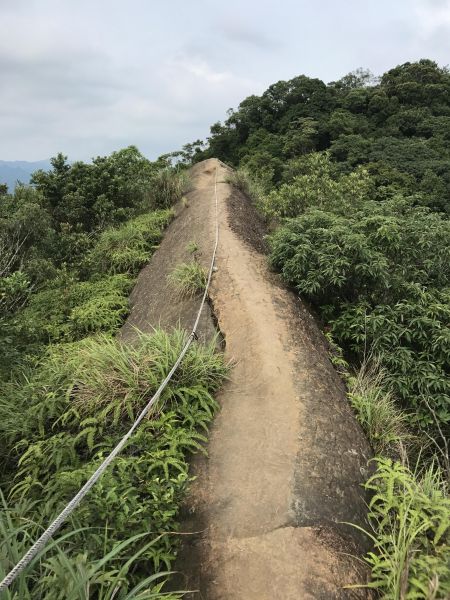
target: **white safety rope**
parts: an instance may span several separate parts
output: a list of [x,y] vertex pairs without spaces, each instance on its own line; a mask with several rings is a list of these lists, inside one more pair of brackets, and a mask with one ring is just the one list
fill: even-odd
[[192,343],[197,337],[196,331],[207,296],[214,268],[219,236],[218,202],[217,191],[217,168],[216,166],[214,185],[215,209],[215,243],[205,289],[203,295],[192,330],[185,344],[172,368],[155,393],[136,419],[132,426],[84,485],[43,533],[14,567],[6,576],[0,584],[0,592],[6,591],[18,576],[45,545],[82,500],[121,451],[147,414],[158,399],[182,361]]

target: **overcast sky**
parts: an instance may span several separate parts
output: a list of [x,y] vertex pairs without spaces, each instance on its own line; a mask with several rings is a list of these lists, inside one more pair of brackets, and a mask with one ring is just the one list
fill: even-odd
[[450,62],[450,0],[208,0],[0,0],[0,160],[36,160],[51,157],[61,150],[72,159],[85,159],[133,144],[150,158],[181,147],[185,143],[207,136],[211,124],[225,117],[225,111],[249,95],[262,93],[272,82],[304,74],[330,82],[359,67],[369,68],[376,75],[400,63],[425,57],[435,59],[442,67]]

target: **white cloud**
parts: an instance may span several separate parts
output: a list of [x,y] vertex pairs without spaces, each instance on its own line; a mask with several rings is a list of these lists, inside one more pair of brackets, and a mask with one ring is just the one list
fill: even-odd
[[304,73],[330,81],[359,66],[367,67],[377,74],[399,63],[427,56],[441,62],[449,57],[450,0],[379,0],[371,2],[323,0],[320,7],[306,0],[226,0],[198,0],[188,3],[183,0],[174,0],[170,3],[129,0],[126,4],[120,0],[0,0],[0,74],[0,159],[42,159],[61,150],[73,158],[86,158],[134,143],[151,156],[179,148],[182,144],[207,135],[211,124],[225,118],[225,111],[251,94],[259,94],[272,83]]
[[216,29],[231,41],[248,46],[252,46],[259,51],[269,51],[281,45],[269,35],[258,29],[251,23],[241,21],[234,14],[232,18],[225,18],[217,22]]
[[415,11],[420,31],[425,38],[432,36],[439,30],[450,28],[450,0],[415,0]]
[[179,66],[185,69],[188,73],[192,74],[196,77],[208,83],[220,83],[230,78],[230,73],[224,72],[217,72],[212,69],[207,63],[203,61],[198,62],[182,61],[179,64]]

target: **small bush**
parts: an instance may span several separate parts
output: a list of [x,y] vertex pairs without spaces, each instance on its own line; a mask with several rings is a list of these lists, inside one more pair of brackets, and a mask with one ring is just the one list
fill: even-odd
[[197,243],[194,241],[190,241],[187,246],[186,248],[188,252],[195,255],[199,248]]
[[168,277],[169,281],[179,292],[183,296],[192,296],[200,291],[205,289],[207,280],[207,275],[205,270],[198,262],[194,261],[189,263],[178,264]]
[[135,274],[149,259],[153,250],[161,240],[163,231],[173,217],[172,210],[163,210],[141,215],[117,228],[109,229],[103,232],[88,257],[86,265],[89,271],[95,273],[130,273]]
[[47,342],[63,340],[68,341],[78,339],[88,333],[103,331],[114,332],[129,312],[128,295],[133,285],[133,281],[125,275],[112,275],[97,280],[82,282],[75,282],[69,278],[63,277],[48,288],[31,296],[28,306],[19,315],[18,326],[23,335],[30,341]]

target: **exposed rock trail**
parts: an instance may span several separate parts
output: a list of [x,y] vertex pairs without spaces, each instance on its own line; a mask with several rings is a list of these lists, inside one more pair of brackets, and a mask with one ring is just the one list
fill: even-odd
[[[300,302],[267,267],[267,259],[242,238],[258,236],[246,211],[244,217],[249,223],[235,227],[240,198],[226,182],[227,168],[217,160],[211,159],[195,166],[192,171],[194,189],[189,195],[190,210],[195,222],[195,235],[201,239],[202,260],[208,261],[214,238],[214,181],[217,168],[220,236],[217,263],[210,294],[219,327],[226,340],[226,355],[234,364],[229,380],[218,395],[221,407],[211,431],[207,458],[196,458],[194,466],[197,478],[191,489],[186,506],[185,530],[200,532],[186,539],[178,568],[184,572],[183,588],[199,590],[195,597],[211,600],[291,600],[365,597],[364,592],[344,590],[342,586],[360,581],[363,576],[357,562],[344,553],[361,552],[360,536],[340,522],[348,521],[364,524],[365,507],[360,485],[364,478],[369,448],[349,406],[341,383],[330,363],[322,336],[310,315]],[[165,253],[179,255],[193,229],[182,224],[188,217],[180,214],[141,278],[134,294],[135,303],[128,327],[134,323],[180,322],[188,328],[191,324],[185,313],[167,304],[150,307],[145,302],[145,288],[152,274],[161,280],[166,276]]]

